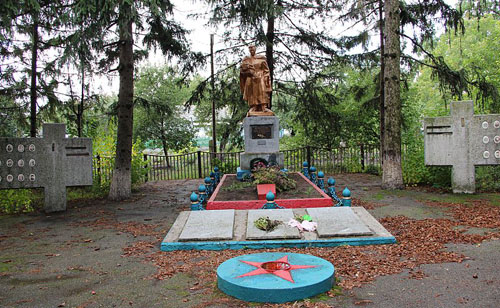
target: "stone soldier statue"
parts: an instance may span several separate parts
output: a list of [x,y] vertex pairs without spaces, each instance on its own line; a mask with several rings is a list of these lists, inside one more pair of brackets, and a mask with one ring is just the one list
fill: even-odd
[[269,95],[272,91],[270,77],[270,73],[266,58],[264,55],[256,55],[256,47],[252,45],[253,46],[249,46],[250,56],[245,57],[242,61],[240,68],[240,88],[243,95],[243,99],[248,102],[250,109],[247,114],[247,116],[273,116],[274,114],[269,108]]

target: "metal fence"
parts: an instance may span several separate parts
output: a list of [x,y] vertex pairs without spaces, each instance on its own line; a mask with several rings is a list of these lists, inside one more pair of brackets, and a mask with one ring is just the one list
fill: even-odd
[[[215,166],[219,167],[223,173],[235,173],[240,164],[240,156],[242,152],[220,153],[199,151],[190,153],[166,156],[145,154],[143,158],[143,164],[139,168],[144,168],[143,181],[155,181],[162,180],[203,178],[209,175]],[[326,149],[311,147],[306,147],[290,150],[279,151],[284,154],[284,168],[294,172],[301,170],[303,162],[307,161],[318,169],[328,173],[351,173],[364,171],[368,168],[380,169],[379,149],[377,145],[361,145],[357,147]],[[94,158],[94,180],[102,183],[111,179],[114,159],[110,157],[101,157],[97,154]]]
[[111,179],[114,166],[114,157],[100,156],[99,154],[93,157],[93,177],[94,183],[101,185],[106,182],[109,182]]

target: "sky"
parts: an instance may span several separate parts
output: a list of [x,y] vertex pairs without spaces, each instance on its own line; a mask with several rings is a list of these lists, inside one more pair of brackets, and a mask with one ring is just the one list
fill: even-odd
[[[174,18],[186,29],[191,32],[187,37],[191,45],[192,50],[200,52],[204,54],[209,54],[210,50],[210,34],[214,34],[214,51],[229,47],[224,45],[221,34],[221,30],[217,31],[217,29],[207,26],[209,7],[200,0],[171,0],[174,5]],[[113,76],[104,76],[96,78],[96,86],[94,90],[98,93],[117,94],[118,90],[118,78],[116,74]],[[165,57],[159,52],[151,51],[147,60],[142,61],[138,66],[157,66],[167,64],[171,65],[174,63],[168,63]],[[347,25],[336,25],[331,29],[339,34],[345,34],[350,27]],[[199,74],[205,77],[209,77],[210,71],[209,62],[205,67],[200,69]],[[372,48],[377,48],[378,44],[378,38],[373,38]],[[445,0],[445,2],[451,5],[455,5],[459,0]],[[195,14],[202,15],[197,18],[192,17]],[[218,71],[218,66],[215,62],[215,71]],[[415,0],[410,0],[406,2],[415,2]]]

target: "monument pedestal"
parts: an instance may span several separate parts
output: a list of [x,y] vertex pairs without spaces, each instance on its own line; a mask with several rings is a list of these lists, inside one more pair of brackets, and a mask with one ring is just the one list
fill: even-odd
[[258,117],[246,117],[243,124],[244,130],[245,152],[240,155],[240,171],[251,170],[253,166],[256,162],[260,161],[267,165],[276,165],[283,169],[284,165],[284,154],[279,152],[279,119],[275,116],[260,116]]

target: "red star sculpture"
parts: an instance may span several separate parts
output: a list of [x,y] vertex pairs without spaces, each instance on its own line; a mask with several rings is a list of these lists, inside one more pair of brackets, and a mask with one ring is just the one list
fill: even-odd
[[277,260],[266,262],[258,262],[246,261],[240,260],[241,262],[257,267],[257,269],[247,273],[241,275],[236,278],[266,274],[272,274],[288,281],[294,283],[294,281],[290,272],[290,271],[298,269],[312,268],[317,266],[303,265],[293,265],[288,262],[288,257],[287,255]]

